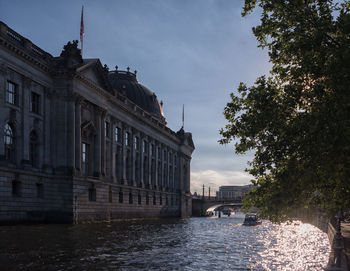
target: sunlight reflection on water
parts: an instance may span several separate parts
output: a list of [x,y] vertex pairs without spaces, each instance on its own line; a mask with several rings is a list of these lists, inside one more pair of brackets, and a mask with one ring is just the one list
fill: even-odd
[[0,262],[4,270],[279,270],[323,270],[327,263],[329,252],[329,246],[327,236],[315,227],[300,222],[287,224],[275,225],[265,220],[261,225],[250,227],[242,226],[243,218],[232,216],[219,218],[206,218],[147,220],[79,225],[47,225],[8,227],[0,227]]

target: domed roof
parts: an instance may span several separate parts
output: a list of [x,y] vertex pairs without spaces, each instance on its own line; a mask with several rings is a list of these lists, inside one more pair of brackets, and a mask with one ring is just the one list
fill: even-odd
[[109,73],[109,80],[113,88],[118,92],[125,96],[130,100],[147,112],[163,121],[164,121],[163,109],[156,96],[155,93],[150,90],[138,82],[136,74],[129,71],[129,68],[128,71],[121,71],[117,70]]

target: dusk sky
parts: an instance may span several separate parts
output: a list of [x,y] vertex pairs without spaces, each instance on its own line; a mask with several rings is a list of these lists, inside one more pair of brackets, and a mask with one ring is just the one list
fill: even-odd
[[201,185],[210,186],[213,193],[221,185],[234,185],[249,184],[250,177],[244,170],[253,155],[235,155],[233,145],[221,146],[217,142],[220,138],[219,130],[227,124],[222,113],[226,104],[230,100],[229,93],[235,92],[240,81],[252,85],[257,77],[267,74],[271,66],[268,62],[267,51],[257,47],[257,43],[250,28],[258,24],[260,14],[254,13],[245,18],[240,17],[244,0],[135,0],[123,1],[119,0],[101,1],[38,1],[0,0],[0,20],[41,48],[54,56],[58,56],[68,41],[79,40],[81,8],[84,4],[84,18],[85,30],[83,58],[98,58],[112,70],[117,64],[120,70],[125,70],[129,65],[132,71],[137,70],[140,83],[151,89],[164,104],[164,112],[169,128],[177,132],[182,126],[182,105],[185,104],[185,130],[192,133],[196,149],[193,154],[191,166],[191,191],[202,193]]

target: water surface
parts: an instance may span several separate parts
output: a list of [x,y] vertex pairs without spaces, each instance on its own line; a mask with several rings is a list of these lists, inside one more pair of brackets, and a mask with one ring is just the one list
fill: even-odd
[[43,225],[0,227],[0,270],[129,270],[261,270],[291,270],[295,271],[316,270],[323,270],[327,263],[329,252],[329,246],[327,236],[315,227],[299,222],[287,224],[275,225],[267,221],[263,221],[262,225],[250,227],[242,226],[243,216],[232,216],[219,218],[162,219],[75,225]]

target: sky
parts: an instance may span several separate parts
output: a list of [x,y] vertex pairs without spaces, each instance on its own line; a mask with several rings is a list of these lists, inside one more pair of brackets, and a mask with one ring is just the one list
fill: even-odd
[[235,155],[233,143],[222,147],[218,142],[220,136],[219,131],[227,123],[222,113],[226,104],[230,99],[230,93],[235,93],[240,82],[252,85],[257,77],[268,74],[271,67],[266,50],[259,48],[251,29],[259,23],[260,15],[258,11],[244,18],[240,17],[244,0],[106,0],[94,1],[62,0],[58,1],[48,0],[0,0],[0,20],[41,48],[54,56],[58,56],[68,41],[79,40],[81,8],[84,4],[84,22],[85,28],[83,58],[98,58],[112,70],[117,64],[120,70],[125,70],[129,66],[132,71],[137,70],[139,82],[155,92],[159,100],[163,101],[164,112],[169,128],[177,132],[182,126],[182,106],[185,105],[185,131],[192,133],[195,146],[191,164],[191,191],[201,194],[204,183],[206,194],[210,185],[212,196],[221,185],[242,185],[249,184],[252,177],[246,173],[247,162],[252,160],[253,152],[243,155]]

